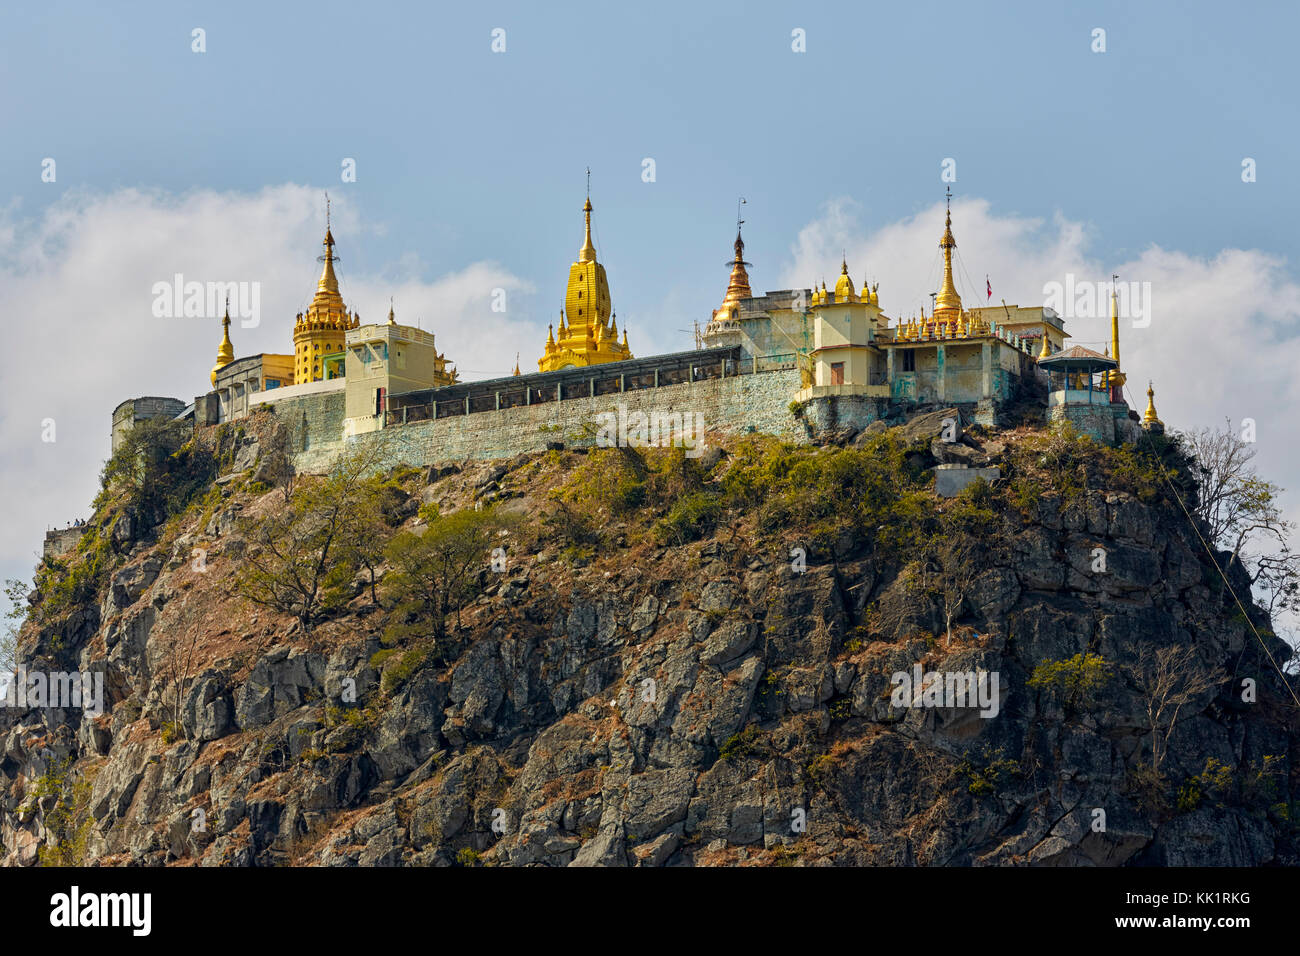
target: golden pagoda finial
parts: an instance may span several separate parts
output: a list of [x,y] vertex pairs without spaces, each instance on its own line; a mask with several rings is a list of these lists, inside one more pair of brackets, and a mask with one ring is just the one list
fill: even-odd
[[1149,380],[1149,386],[1147,391],[1148,401],[1147,407],[1144,413],[1142,422],[1144,428],[1151,429],[1154,425],[1163,428],[1163,424],[1158,417],[1154,404],[1154,392],[1152,383]]
[[590,201],[590,170],[588,166],[587,173],[587,196],[583,208],[585,220],[585,236],[583,245],[580,250],[578,262],[588,262],[595,261],[596,255],[591,236],[591,214],[593,207]]
[[390,295],[390,310],[388,316],[388,321],[390,325],[395,325],[395,314],[393,304],[393,299]]
[[951,190],[948,186],[947,197],[947,211],[945,223],[945,230],[939,244],[944,256],[944,272],[942,284],[935,301],[935,312],[949,314],[959,311],[961,307],[961,299],[955,288],[952,265],[952,252],[957,246],[951,230]]
[[548,324],[548,337],[546,345],[547,352],[553,349],[555,345],[554,333],[554,327],[552,324]]
[[1040,351],[1038,355],[1038,359],[1049,358],[1051,355],[1050,342],[1046,327],[1044,327],[1042,335],[1042,342]]
[[842,254],[842,266],[841,273],[837,280],[835,291],[836,303],[857,301],[856,290],[847,270],[846,256]]
[[519,363],[519,355],[521,354],[517,351],[516,360],[516,364],[513,373],[514,376],[521,376],[521,371]]
[[233,346],[229,334],[230,321],[229,310],[229,298],[227,294],[225,306],[225,313],[222,320],[223,336],[218,350],[216,362],[211,372],[210,378],[213,386],[215,388],[217,372],[222,368],[231,363],[234,357]]
[[742,299],[753,298],[746,269],[749,264],[743,259],[744,245],[739,225],[744,221],[738,218],[737,236],[733,245],[734,255],[731,265],[731,272],[727,289],[721,307],[713,313],[727,319]]
[[1111,299],[1112,308],[1111,312],[1112,328],[1112,340],[1114,356],[1116,363],[1116,370],[1118,370],[1120,357],[1118,322],[1118,306],[1117,291],[1115,285],[1118,278],[1118,274],[1112,274],[1112,294]]
[[337,297],[339,293],[338,283],[333,264],[337,257],[332,253],[335,243],[330,224],[330,200],[326,192],[327,210],[327,228],[323,243],[325,250],[324,255],[317,260],[324,262],[324,267],[318,283],[317,298],[323,293],[330,296]]

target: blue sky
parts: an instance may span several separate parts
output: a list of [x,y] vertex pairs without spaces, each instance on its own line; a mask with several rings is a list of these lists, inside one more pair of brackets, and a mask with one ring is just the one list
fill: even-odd
[[[852,195],[865,205],[867,227],[917,212],[939,196],[939,160],[958,159],[957,191],[994,198],[1005,213],[1083,216],[1098,229],[1101,259],[1130,254],[1153,242],[1205,255],[1225,245],[1266,248],[1296,259],[1296,195],[1287,182],[1296,147],[1293,86],[1286,74],[1298,17],[1280,4],[797,4],[791,3],[501,4],[325,3],[302,4],[43,4],[5,13],[0,29],[0,121],[6,131],[0,177],[31,214],[57,194],[32,173],[45,155],[59,159],[59,188],[256,189],[270,183],[305,183],[345,193],[388,232],[351,251],[352,268],[372,267],[415,248],[432,270],[493,258],[539,283],[538,296],[558,308],[588,165],[617,305],[629,314],[672,283],[714,292],[738,197],[746,195],[750,256],[767,268],[818,206],[835,195]],[[1258,159],[1260,180],[1246,189],[1238,176],[1244,155]],[[339,162],[347,155],[359,162],[356,184],[339,183]],[[207,30],[207,53],[190,52],[190,29]],[[1091,29],[1107,29],[1107,53],[1091,53]],[[504,55],[489,50],[493,27],[507,30]],[[790,51],[794,27],[807,30],[807,53]],[[657,160],[657,182],[640,181],[644,157]]]
[[[468,379],[534,366],[580,242],[585,169],[591,166],[597,247],[609,273],[614,306],[637,354],[689,347],[692,321],[706,322],[725,290],[737,196],[747,197],[745,236],[756,291],[834,277],[844,249],[856,278],[877,277],[886,313],[905,316],[927,298],[941,216],[941,161],[957,160],[955,228],[963,261],[979,286],[988,273],[998,296],[1027,305],[1065,270],[1153,281],[1160,309],[1151,328],[1126,340],[1134,380],[1156,377],[1163,417],[1178,428],[1256,416],[1266,475],[1300,489],[1300,461],[1289,420],[1298,357],[1296,143],[1292,44],[1300,16],[1279,4],[656,3],[652,4],[136,3],[120,7],[56,2],[0,11],[0,301],[13,333],[10,355],[60,350],[58,373],[26,362],[0,380],[0,476],[30,506],[0,536],[0,576],[28,575],[43,526],[87,514],[115,403],[136,394],[192,396],[204,390],[217,339],[213,326],[161,327],[147,318],[150,282],[173,275],[262,280],[269,307],[259,329],[235,331],[236,352],[289,351],[292,317],[313,292],[325,189],[334,197],[344,293],[369,318],[397,297],[399,319],[434,329]],[[1101,344],[1105,321],[1066,324],[1080,342]],[[33,444],[46,415],[61,422],[57,448]],[[493,287],[511,290],[507,320],[488,311]],[[1241,182],[1242,158],[1257,161],[1257,182]],[[43,158],[57,160],[57,182],[41,182]],[[356,159],[357,182],[340,181],[341,161]],[[193,28],[206,30],[206,53],[191,52]],[[492,29],[505,29],[506,52],[491,52]],[[792,30],[806,31],[806,52],[792,52]],[[1106,30],[1106,53],[1091,50],[1096,27]],[[655,182],[642,181],[643,159],[655,160]]]

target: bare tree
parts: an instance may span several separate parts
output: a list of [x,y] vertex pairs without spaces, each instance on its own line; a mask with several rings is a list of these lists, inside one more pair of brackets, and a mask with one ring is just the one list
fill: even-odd
[[167,656],[167,662],[161,669],[161,675],[172,684],[173,701],[169,707],[164,696],[163,704],[171,713],[169,736],[173,739],[184,735],[183,718],[183,707],[186,688],[191,679],[191,673],[199,636],[197,630],[188,645],[182,660],[179,646],[173,646]]
[[946,631],[945,647],[951,643],[952,622],[960,615],[961,609],[972,590],[976,579],[984,569],[977,560],[978,551],[966,537],[945,537],[938,546],[937,555],[939,570],[935,590],[942,604]]
[[1244,441],[1229,424],[1223,430],[1199,429],[1182,435],[1185,446],[1194,458],[1192,468],[1197,478],[1199,490],[1196,512],[1204,521],[1215,544],[1229,551],[1240,560],[1244,548],[1253,541],[1266,541],[1265,547],[1284,546],[1293,526],[1282,518],[1278,500],[1281,488],[1259,477],[1253,463],[1256,453],[1255,444]]
[[1157,774],[1168,749],[1168,744],[1183,708],[1196,700],[1219,683],[1217,671],[1199,662],[1194,648],[1182,644],[1159,648],[1145,647],[1140,651],[1135,676],[1139,688],[1145,696],[1146,714],[1151,734],[1152,757],[1151,770]]
[[288,420],[277,420],[274,424],[270,435],[261,449],[264,464],[263,472],[273,483],[281,487],[285,502],[289,502],[293,491],[295,475],[293,456],[297,450],[301,440],[299,434],[301,427]]

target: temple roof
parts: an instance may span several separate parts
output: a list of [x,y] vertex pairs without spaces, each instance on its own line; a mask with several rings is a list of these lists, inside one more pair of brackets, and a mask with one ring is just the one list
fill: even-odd
[[1115,368],[1119,365],[1114,359],[1082,346],[1073,346],[1056,353],[1048,358],[1039,358],[1038,364],[1051,370],[1084,370],[1095,371]]

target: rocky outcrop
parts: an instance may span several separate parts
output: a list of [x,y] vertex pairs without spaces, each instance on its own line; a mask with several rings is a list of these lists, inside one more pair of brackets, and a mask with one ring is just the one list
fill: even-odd
[[[1006,511],[959,611],[950,644],[932,607],[914,601],[912,625],[890,636],[872,625],[873,615],[901,594],[900,572],[858,546],[839,559],[791,569],[786,546],[729,533],[684,546],[613,555],[581,569],[526,553],[484,590],[447,646],[400,680],[383,677],[382,615],[362,605],[310,634],[264,612],[235,614],[225,584],[233,563],[214,546],[202,571],[187,559],[199,536],[139,553],[112,578],[96,620],[82,621],[74,650],[56,650],[56,633],[38,635],[32,660],[76,654],[81,667],[106,667],[113,690],[108,714],[61,727],[41,711],[5,712],[0,833],[8,864],[30,864],[47,833],[35,786],[65,759],[89,782],[87,854],[99,863],[261,865],[289,861],[340,866],[439,865],[659,866],[748,862],[820,865],[1259,865],[1297,862],[1292,825],[1297,731],[1280,702],[1290,695],[1179,516],[1118,493],[1091,491],[1070,508],[1045,495],[1032,521]],[[1143,647],[1192,646],[1220,681],[1187,706],[1169,738],[1162,783],[1152,788],[1146,696],[1133,677]],[[894,676],[923,672],[997,674],[996,716],[966,706],[896,707]],[[1089,706],[1073,706],[1027,683],[1038,663],[1100,653],[1116,672]],[[507,488],[515,462],[460,474],[452,468],[425,478],[463,481],[465,500]],[[188,672],[176,664],[191,634],[198,649]],[[1200,780],[1209,757],[1228,770],[1211,783]],[[200,536],[231,535],[214,516]],[[1276,660],[1288,657],[1285,644],[1265,636]],[[273,499],[244,499],[243,510],[273,506]],[[913,436],[930,440],[943,412]],[[442,485],[415,498],[450,500]],[[1250,703],[1240,693],[1245,677],[1257,686]]]

